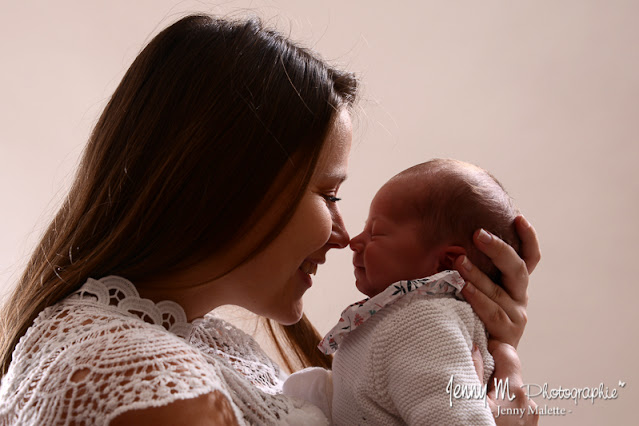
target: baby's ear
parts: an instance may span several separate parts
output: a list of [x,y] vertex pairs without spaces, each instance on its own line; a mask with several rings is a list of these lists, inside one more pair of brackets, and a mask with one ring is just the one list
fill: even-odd
[[450,270],[454,269],[454,263],[457,258],[462,255],[466,255],[466,249],[460,246],[445,246],[440,249],[438,260],[438,272],[446,270]]

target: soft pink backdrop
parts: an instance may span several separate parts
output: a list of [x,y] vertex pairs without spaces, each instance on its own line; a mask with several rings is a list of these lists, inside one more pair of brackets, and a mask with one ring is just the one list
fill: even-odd
[[[512,1],[398,2],[376,1],[233,1],[219,2],[162,0],[56,1],[3,1],[0,19],[0,162],[0,197],[2,201],[0,232],[0,292],[5,291],[18,276],[28,254],[67,190],[77,160],[91,127],[128,65],[150,36],[190,10],[244,16],[252,10],[335,63],[359,73],[365,86],[356,119],[356,139],[351,160],[350,178],[343,187],[341,207],[351,234],[359,232],[374,192],[386,179],[408,166],[435,156],[453,157],[473,162],[492,171],[505,185],[540,234],[544,258],[533,277],[530,289],[529,324],[520,348],[526,382],[567,387],[604,385],[619,388],[618,400],[574,403],[535,399],[538,404],[572,409],[565,417],[543,417],[544,425],[634,424],[633,404],[639,396],[637,366],[637,279],[639,187],[637,121],[639,117],[639,2],[615,0]],[[306,310],[321,331],[327,331],[344,306],[361,296],[354,290],[349,251],[331,252],[306,298]]]

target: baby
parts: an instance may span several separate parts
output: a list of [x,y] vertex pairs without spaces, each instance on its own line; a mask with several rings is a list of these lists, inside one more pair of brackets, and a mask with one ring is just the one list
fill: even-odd
[[[394,425],[458,424],[491,425],[495,422],[482,394],[495,364],[488,351],[485,328],[468,303],[464,302],[459,292],[465,283],[458,273],[450,270],[457,256],[464,255],[496,282],[500,284],[500,273],[487,256],[475,248],[472,237],[475,230],[482,228],[498,236],[518,250],[519,242],[513,221],[519,213],[499,182],[484,169],[456,160],[436,159],[404,170],[387,182],[373,198],[364,231],[351,240],[357,288],[371,298],[349,306],[342,314],[339,322],[320,343],[319,348],[327,354],[337,351],[333,363],[332,386],[329,374],[313,369],[294,374],[285,384],[285,393],[294,394],[304,387],[304,396],[331,414],[335,425],[373,424]],[[471,356],[473,344],[479,347],[484,361],[484,378],[478,379]]]

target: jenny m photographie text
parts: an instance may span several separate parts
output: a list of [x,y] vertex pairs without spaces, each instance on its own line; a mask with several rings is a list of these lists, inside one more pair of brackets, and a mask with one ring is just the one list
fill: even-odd
[[[535,400],[538,406],[523,408],[497,405],[497,417],[504,415],[514,415],[522,417],[526,414],[538,414],[544,416],[564,416],[573,412],[569,408],[552,405],[552,401],[572,401],[575,407],[581,402],[587,402],[594,404],[601,401],[616,400],[626,387],[626,381],[620,380],[612,386],[602,382],[594,386],[568,386],[557,385],[547,382],[541,384],[529,383],[521,385],[526,398]],[[480,385],[472,385],[456,382],[454,373],[450,378],[445,388],[449,401],[449,406],[453,407],[456,401],[463,400],[483,400],[487,406],[488,390],[488,384]],[[511,392],[511,385],[508,378],[504,379],[494,379],[495,401],[513,401],[517,396]]]

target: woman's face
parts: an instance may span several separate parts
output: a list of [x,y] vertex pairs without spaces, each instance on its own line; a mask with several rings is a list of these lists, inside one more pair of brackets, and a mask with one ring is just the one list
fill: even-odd
[[283,324],[293,324],[301,318],[303,310],[302,296],[313,285],[312,277],[319,266],[325,262],[327,251],[333,248],[343,248],[348,245],[349,239],[336,200],[338,191],[346,176],[352,137],[352,129],[349,111],[341,110],[330,130],[313,176],[292,218],[282,231],[264,250],[251,260],[230,272],[228,276],[234,287],[233,291],[241,297],[235,303],[255,313],[275,320]]

